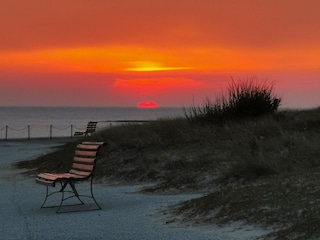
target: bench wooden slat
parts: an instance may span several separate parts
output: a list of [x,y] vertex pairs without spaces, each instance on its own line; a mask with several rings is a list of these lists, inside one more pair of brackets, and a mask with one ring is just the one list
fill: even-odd
[[82,163],[93,164],[95,160],[95,158],[89,158],[85,157],[87,158],[81,157],[74,157],[74,162]]
[[81,164],[77,163],[73,163],[72,168],[72,169],[85,171],[90,172],[93,170],[94,166],[92,165]]
[[39,176],[37,177],[44,179],[53,181],[57,180],[58,177],[55,175],[43,173],[41,173],[37,175]]
[[58,174],[44,173],[40,173],[39,175],[38,173],[38,178],[42,178],[42,179],[54,181],[58,179],[66,178],[70,178],[70,175],[68,173]]
[[90,157],[96,157],[97,153],[96,151],[90,151],[76,150],[75,152],[75,156]]
[[73,169],[72,168],[69,172],[72,174],[79,175],[77,176],[89,177],[91,174],[91,172],[80,171]]
[[39,178],[36,178],[35,181],[36,183],[47,186],[55,187],[55,181],[51,181]]
[[97,144],[98,145],[94,144],[78,144],[77,147],[78,149],[91,150],[98,150],[100,146]]

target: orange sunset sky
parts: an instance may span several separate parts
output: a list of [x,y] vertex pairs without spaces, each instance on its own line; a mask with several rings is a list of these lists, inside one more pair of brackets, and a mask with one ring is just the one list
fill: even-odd
[[244,79],[248,76],[255,76],[262,81],[268,80],[274,82],[276,93],[282,97],[282,107],[299,108],[320,106],[320,0],[183,0],[179,1],[167,0],[76,0],[72,1],[58,0],[53,1],[33,0],[1,0],[0,17],[0,106],[135,106],[142,101],[154,101],[161,107],[179,107],[188,106],[193,103],[201,104],[206,97],[213,97],[224,89],[231,77]]

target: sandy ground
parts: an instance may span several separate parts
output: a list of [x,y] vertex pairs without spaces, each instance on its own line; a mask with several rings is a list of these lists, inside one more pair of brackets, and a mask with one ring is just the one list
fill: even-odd
[[[40,209],[45,193],[45,187],[35,183],[33,178],[25,177],[17,170],[12,167],[12,163],[23,160],[30,159],[53,150],[53,147],[62,144],[56,140],[32,140],[28,141],[0,141],[0,187],[1,191],[0,200],[0,239],[109,239],[133,240],[150,239],[154,240],[167,239],[212,239],[216,240],[235,239],[253,239],[266,232],[254,228],[230,226],[225,228],[215,227],[197,227],[166,224],[166,220],[159,211],[180,201],[196,197],[196,195],[185,194],[173,195],[144,195],[137,192],[142,186],[109,186],[105,184],[96,184],[94,188],[95,196],[103,210],[70,213],[56,214],[54,208]],[[87,202],[89,208],[91,203]]]

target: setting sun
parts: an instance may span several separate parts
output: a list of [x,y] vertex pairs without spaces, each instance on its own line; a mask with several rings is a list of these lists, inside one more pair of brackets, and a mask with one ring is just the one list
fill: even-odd
[[140,108],[157,108],[158,106],[155,102],[149,101],[146,101],[138,103],[137,107]]

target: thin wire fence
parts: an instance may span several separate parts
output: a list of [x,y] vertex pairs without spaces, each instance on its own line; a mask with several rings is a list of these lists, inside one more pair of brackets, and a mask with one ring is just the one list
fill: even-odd
[[[60,126],[52,125],[41,126],[29,125],[21,127],[12,127],[8,125],[0,126],[0,140],[19,139],[27,139],[29,140],[33,138],[50,138],[48,139],[66,137],[75,138],[75,132],[82,131],[86,131],[86,126],[77,126],[72,124],[70,125]],[[98,123],[96,131],[102,130],[102,129],[115,126],[126,123],[139,123],[150,122],[153,120],[106,120],[104,121],[98,121]]]
[[74,134],[74,131],[78,130],[82,130],[84,128],[77,127],[73,125],[65,126],[53,126],[55,125],[41,126],[28,125],[26,126],[21,128],[17,127],[12,127],[7,125],[0,128],[0,139],[8,140],[11,139],[22,139],[41,138],[45,138],[66,137],[70,137],[72,138]]

